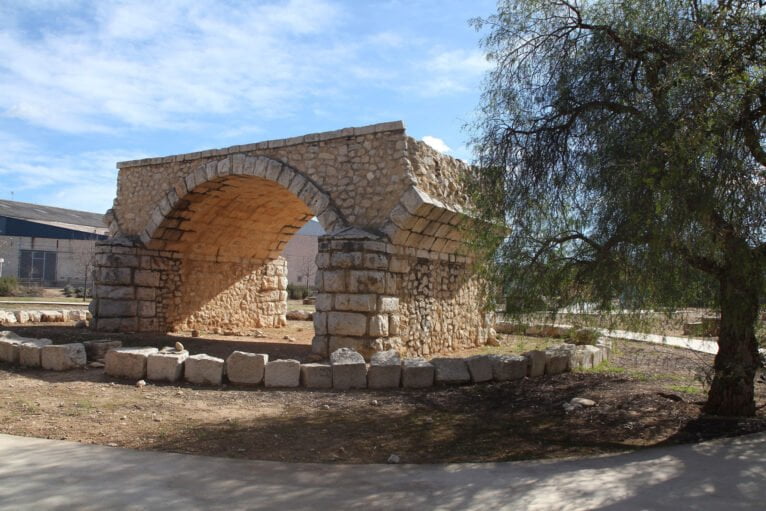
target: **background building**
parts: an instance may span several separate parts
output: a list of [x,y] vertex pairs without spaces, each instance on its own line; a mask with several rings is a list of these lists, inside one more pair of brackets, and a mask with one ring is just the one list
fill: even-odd
[[22,284],[55,287],[71,284],[77,286],[83,285],[93,257],[95,240],[106,239],[107,230],[101,214],[93,213],[12,201],[0,200],[0,258],[4,259],[1,275],[17,277]]
[[312,219],[303,226],[288,242],[283,252],[282,256],[287,260],[288,270],[288,282],[292,285],[314,287],[314,280],[316,273],[316,257],[318,250],[318,237],[325,234],[324,230],[321,226],[318,221]]

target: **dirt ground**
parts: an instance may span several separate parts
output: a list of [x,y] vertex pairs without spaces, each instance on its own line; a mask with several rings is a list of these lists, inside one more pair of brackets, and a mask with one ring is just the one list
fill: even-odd
[[[618,341],[611,362],[593,370],[511,382],[415,390],[345,392],[197,386],[150,384],[143,388],[105,376],[101,368],[58,373],[0,365],[0,432],[4,433],[144,449],[263,460],[344,463],[383,463],[394,453],[407,463],[476,462],[565,457],[621,452],[653,445],[686,442],[766,430],[766,410],[762,407],[755,419],[720,419],[701,416],[700,408],[705,398],[702,382],[713,357],[663,346]],[[223,357],[235,349],[270,353],[271,358],[307,358],[310,352],[311,322],[291,322],[289,328],[266,332],[267,338],[108,335],[130,345],[170,345],[180,337],[191,353],[203,352]],[[50,338],[59,343],[105,335],[59,325],[12,327],[19,335]],[[503,337],[501,347],[480,349],[474,352],[520,352],[557,341],[520,337]],[[598,405],[566,413],[562,405],[574,397],[592,398]],[[766,404],[766,385],[756,384],[758,405]],[[293,342],[281,338],[287,335],[295,337]]]

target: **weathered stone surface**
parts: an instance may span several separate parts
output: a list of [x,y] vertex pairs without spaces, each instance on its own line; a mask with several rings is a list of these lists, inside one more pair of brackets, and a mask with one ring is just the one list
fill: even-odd
[[148,356],[159,352],[157,348],[122,347],[120,348],[114,348],[108,351],[105,356],[105,374],[115,377],[137,380],[146,378],[146,373]]
[[148,355],[147,362],[147,379],[154,381],[162,381],[175,382],[180,381],[183,376],[185,362],[189,356],[189,352],[185,350],[179,351],[163,351]]
[[331,364],[313,363],[301,364],[300,369],[300,381],[302,386],[308,388],[314,388],[327,389],[332,388],[332,375],[333,373]]
[[85,367],[87,361],[86,356],[85,349],[82,343],[69,343],[71,344],[51,345],[42,346],[41,359],[41,364],[42,368],[48,370],[61,371]]
[[24,339],[19,346],[19,365],[27,367],[37,368],[41,367],[42,347],[52,344],[51,339]]
[[99,340],[84,341],[83,343],[85,347],[87,358],[90,360],[103,360],[109,350],[122,347],[122,341],[116,340],[103,339]]
[[528,363],[527,358],[522,356],[508,355],[492,355],[491,360],[493,379],[496,381],[506,381],[522,379],[527,375],[527,367]]
[[383,352],[379,352],[372,355],[367,373],[367,386],[372,389],[392,388],[396,388],[400,386],[402,369],[402,363],[401,358],[398,352],[394,350],[388,350]]
[[545,374],[545,365],[546,357],[545,352],[538,350],[533,350],[524,354],[527,360],[528,365],[527,368],[527,376],[532,377],[538,377]]
[[405,388],[424,388],[433,386],[435,375],[435,369],[434,365],[422,358],[409,358],[403,360],[402,369],[402,386]]
[[220,385],[222,381],[224,369],[224,360],[220,358],[214,357],[204,354],[196,354],[188,357],[185,362],[184,373],[185,380],[191,383],[207,385]]
[[226,373],[228,378],[231,383],[239,385],[257,385],[263,381],[265,369],[269,356],[266,354],[258,354],[239,351],[233,351],[226,360]]
[[327,357],[329,353],[329,349],[328,348],[329,344],[328,337],[324,335],[315,335],[312,340],[312,353],[316,354],[322,357]]
[[286,317],[288,320],[301,321],[308,321],[312,320],[312,313],[308,311],[302,310],[293,310],[286,313]]
[[367,371],[365,362],[363,356],[350,348],[342,348],[333,352],[330,356],[330,360],[333,371],[333,388],[342,390],[354,388],[365,388],[367,383]]
[[270,361],[266,364],[265,369],[264,382],[266,387],[298,387],[300,383],[300,368],[301,364],[297,360],[287,359]]
[[569,363],[569,355],[567,351],[559,349],[549,349],[545,351],[545,374],[552,375],[560,374],[567,371]]
[[328,333],[333,335],[350,336],[362,336],[366,334],[367,328],[367,316],[361,313],[339,312],[330,312],[328,315]]
[[465,359],[466,364],[467,364],[472,382],[479,383],[489,381],[493,379],[492,359],[490,355],[475,355]]
[[19,346],[20,342],[18,339],[0,338],[0,361],[15,364],[19,363]]
[[471,382],[471,377],[465,360],[461,358],[435,358],[430,361],[435,368],[435,382],[438,384],[462,384]]

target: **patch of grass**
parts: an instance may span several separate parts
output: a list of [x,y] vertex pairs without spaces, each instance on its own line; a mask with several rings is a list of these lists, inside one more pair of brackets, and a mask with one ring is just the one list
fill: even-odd
[[689,394],[698,395],[703,393],[703,390],[696,386],[690,385],[670,385],[666,387],[669,390]]

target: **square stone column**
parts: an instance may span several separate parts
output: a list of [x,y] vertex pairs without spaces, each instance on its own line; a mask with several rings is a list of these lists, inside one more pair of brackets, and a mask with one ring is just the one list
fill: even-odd
[[374,352],[400,348],[401,340],[398,335],[398,315],[399,303],[396,280],[390,269],[393,246],[382,236],[357,228],[349,228],[341,231],[320,237],[317,264],[316,284],[319,291],[316,302],[316,312],[314,316],[315,335],[312,348],[315,353],[325,356],[340,348],[351,348],[359,352],[368,360]]

